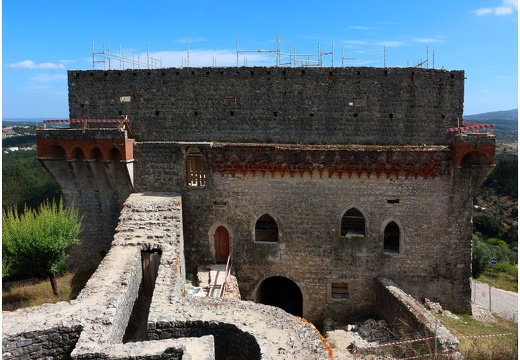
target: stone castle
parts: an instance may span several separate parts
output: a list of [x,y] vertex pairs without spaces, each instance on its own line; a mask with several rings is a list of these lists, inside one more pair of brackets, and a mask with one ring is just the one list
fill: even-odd
[[[383,277],[417,300],[429,298],[454,311],[470,312],[472,197],[495,164],[495,137],[486,133],[447,132],[461,125],[464,93],[464,72],[416,68],[289,68],[195,68],[146,70],[72,71],[68,73],[70,119],[69,129],[43,129],[38,132],[38,159],[62,186],[64,201],[77,207],[85,219],[81,245],[71,251],[72,262],[86,268],[99,268],[91,280],[102,277],[100,272],[110,259],[126,258],[115,253],[132,244],[140,253],[156,252],[160,255],[157,278],[148,320],[148,340],[157,339],[158,322],[164,315],[155,299],[180,289],[186,273],[195,274],[200,266],[232,261],[242,300],[275,306],[319,325],[327,317],[344,320],[359,314],[392,311],[381,307]],[[169,214],[160,221],[142,220],[141,225],[128,226],[137,217],[123,214],[139,207],[136,196],[146,200],[150,214],[167,209]],[[224,358],[231,346],[212,333],[218,358]],[[246,340],[246,358],[269,358],[262,346],[259,357],[248,352],[256,341]],[[175,272],[175,281],[163,281],[164,266]],[[77,350],[76,358],[99,350]],[[235,324],[236,333],[254,333]],[[125,307],[132,311],[134,295]],[[135,286],[138,290],[141,278],[136,274]],[[81,343],[84,326],[77,333]],[[10,329],[11,333],[24,334],[22,330]],[[113,339],[120,341],[120,330]]]

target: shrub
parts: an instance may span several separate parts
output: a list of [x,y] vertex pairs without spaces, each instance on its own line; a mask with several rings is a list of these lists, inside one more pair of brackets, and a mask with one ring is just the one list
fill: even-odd
[[491,252],[490,252],[487,244],[479,238],[477,236],[473,236],[472,251],[472,274],[473,278],[478,278],[486,269],[489,263],[489,259],[491,258]]
[[54,293],[58,296],[55,275],[64,269],[65,249],[71,245],[77,243],[77,237],[81,229],[81,220],[74,209],[65,209],[61,201],[57,205],[55,201],[51,203],[47,201],[39,206],[37,211],[27,207],[22,215],[14,207],[3,211],[2,218],[2,263],[12,267],[22,264],[28,263],[32,269],[43,275],[48,276]]
[[494,267],[494,269],[498,272],[504,272],[513,275],[517,276],[518,274],[518,267],[517,265],[513,265],[508,262],[504,261],[499,261]]

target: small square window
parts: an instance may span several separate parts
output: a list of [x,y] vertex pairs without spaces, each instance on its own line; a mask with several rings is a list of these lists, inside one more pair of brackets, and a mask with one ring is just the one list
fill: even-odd
[[348,299],[348,284],[346,283],[332,283],[331,288],[331,299],[340,300],[344,300]]

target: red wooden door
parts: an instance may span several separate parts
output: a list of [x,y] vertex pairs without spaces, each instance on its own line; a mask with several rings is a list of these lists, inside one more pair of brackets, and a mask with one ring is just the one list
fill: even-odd
[[215,246],[216,262],[219,263],[226,263],[229,255],[229,235],[227,230],[222,226],[221,226],[216,229],[214,237],[215,242]]

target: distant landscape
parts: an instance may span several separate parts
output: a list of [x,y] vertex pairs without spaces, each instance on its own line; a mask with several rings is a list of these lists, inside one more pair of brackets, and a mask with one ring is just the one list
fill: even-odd
[[467,115],[463,117],[465,121],[483,124],[496,124],[492,131],[496,136],[498,140],[517,141],[518,137],[518,109],[513,109],[511,110],[501,111],[482,113],[483,114]]

